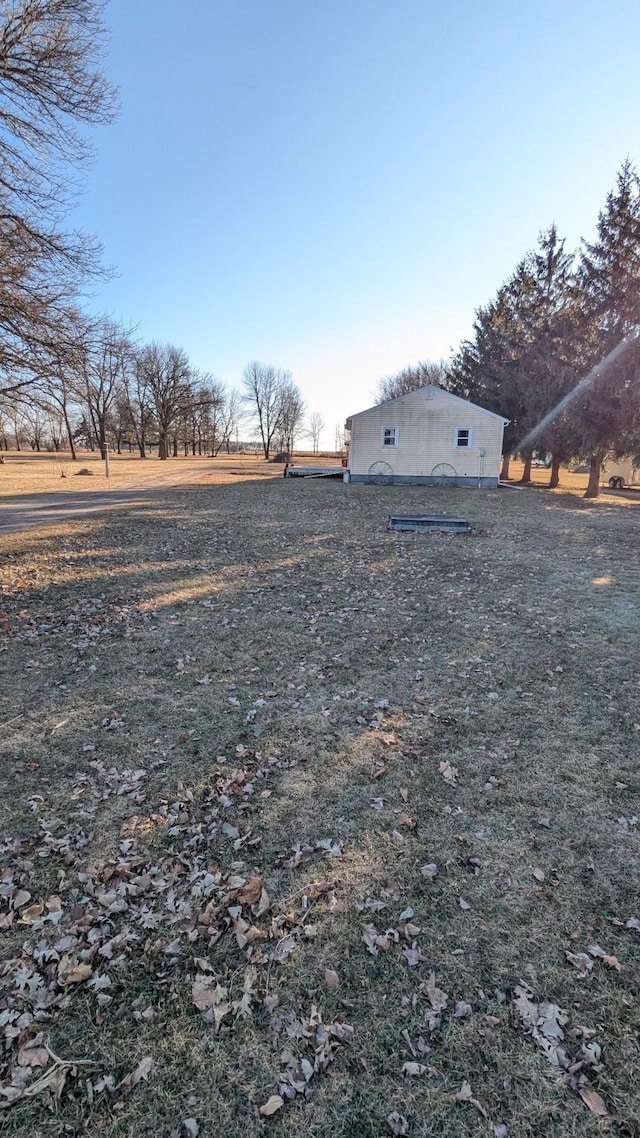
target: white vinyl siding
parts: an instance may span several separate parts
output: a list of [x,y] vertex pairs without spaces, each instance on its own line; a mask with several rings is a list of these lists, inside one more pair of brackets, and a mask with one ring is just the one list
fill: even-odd
[[[384,463],[384,474],[400,477],[432,477],[434,468],[441,464],[451,465],[458,477],[498,479],[501,454],[503,423],[500,418],[436,388],[431,388],[427,398],[423,389],[409,393],[385,405],[376,406],[351,417],[351,437],[349,451],[349,464],[352,476],[360,476],[381,473],[375,464]],[[457,446],[458,430],[469,431],[469,446]],[[395,431],[395,445],[385,444],[385,431]],[[486,452],[480,457],[480,449]]]

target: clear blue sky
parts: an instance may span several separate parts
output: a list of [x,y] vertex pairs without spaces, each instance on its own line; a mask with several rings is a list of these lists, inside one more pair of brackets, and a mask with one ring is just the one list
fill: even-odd
[[244,365],[252,358],[291,369],[310,410],[318,410],[326,421],[325,446],[333,443],[335,424],[373,402],[378,379],[420,359],[447,357],[471,331],[474,308],[490,299],[543,229],[554,220],[572,248],[593,235],[597,216],[625,156],[640,160],[640,4],[627,0],[392,0],[110,0],[105,13],[112,37],[105,70],[120,89],[122,111],[117,124],[96,132],[96,161],[73,222],[97,234],[120,275],[97,292],[91,304],[137,326],[139,336],[183,345],[195,365],[213,372],[229,386],[239,386]]

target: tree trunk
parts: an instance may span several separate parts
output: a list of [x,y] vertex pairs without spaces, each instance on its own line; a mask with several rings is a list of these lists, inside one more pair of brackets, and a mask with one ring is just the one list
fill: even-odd
[[72,461],[75,461],[77,457],[73,438],[73,434],[65,406],[64,411],[64,418]]
[[599,495],[601,467],[601,461],[600,457],[592,457],[590,460],[590,468],[588,485],[584,495],[585,498],[597,498]]
[[549,484],[549,488],[556,488],[559,484],[560,480],[559,473],[561,460],[554,455],[552,461],[551,471]]
[[509,476],[510,457],[511,457],[509,453],[504,453],[502,460],[502,465],[500,475],[500,480],[504,481],[508,480]]
[[523,475],[520,480],[520,484],[531,484],[531,478],[532,452],[528,450],[525,454]]
[[158,458],[162,460],[167,460],[168,456],[167,440],[165,435],[160,435],[158,443]]

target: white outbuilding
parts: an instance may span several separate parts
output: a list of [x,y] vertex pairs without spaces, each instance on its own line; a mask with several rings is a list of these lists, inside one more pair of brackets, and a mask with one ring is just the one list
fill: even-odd
[[348,417],[345,425],[350,434],[348,466],[352,482],[410,483],[494,487],[498,485],[504,427],[510,420],[433,385],[427,385]]

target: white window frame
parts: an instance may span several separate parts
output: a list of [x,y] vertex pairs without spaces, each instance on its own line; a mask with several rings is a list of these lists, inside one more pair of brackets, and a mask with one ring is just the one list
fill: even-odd
[[[381,446],[384,450],[391,449],[397,449],[399,444],[399,428],[396,424],[395,426],[381,426]],[[387,432],[394,432],[394,442],[389,442],[384,439]]]
[[[470,450],[472,446],[472,439],[473,429],[470,427],[455,427],[454,444],[457,449],[461,449]],[[468,442],[460,444],[459,436],[461,431],[467,432],[468,436]]]

